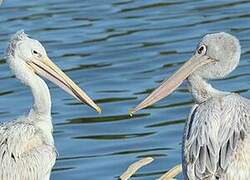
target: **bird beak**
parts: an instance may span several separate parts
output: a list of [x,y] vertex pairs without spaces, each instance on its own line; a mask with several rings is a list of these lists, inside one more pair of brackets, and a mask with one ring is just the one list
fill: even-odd
[[61,71],[59,67],[54,64],[48,57],[45,57],[42,61],[33,59],[32,61],[27,62],[28,64],[31,68],[33,70],[39,75],[49,80],[61,88],[74,97],[79,101],[83,103],[85,103],[96,110],[96,111],[100,113],[101,111],[100,107],[97,106],[90,97],[75,84],[65,73]]
[[165,81],[156,89],[143,101],[135,108],[130,111],[129,113],[132,117],[132,114],[155,103],[165,97],[172,93],[177,87],[179,87],[182,82],[192,73],[198,68],[204,65],[214,61],[214,60],[205,55],[203,56],[199,56],[195,54],[191,59],[190,59],[178,70],[168,79]]

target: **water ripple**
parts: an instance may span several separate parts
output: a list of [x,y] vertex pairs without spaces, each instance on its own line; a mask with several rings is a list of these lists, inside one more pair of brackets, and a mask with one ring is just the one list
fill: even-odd
[[202,1],[188,0],[167,1],[161,0],[114,0],[106,1],[94,0],[88,1],[77,0],[73,1],[63,0],[26,1],[13,0],[4,2],[0,9],[0,24],[1,28],[0,37],[0,102],[0,117],[2,121],[12,120],[27,112],[32,103],[32,99],[29,89],[21,85],[9,71],[4,56],[9,37],[18,30],[23,29],[32,37],[36,38],[42,42],[47,50],[49,57],[85,90],[103,109],[103,114],[97,114],[86,105],[82,105],[53,85],[49,83],[53,104],[53,112],[54,136],[59,156],[52,173],[52,179],[56,180],[63,179],[98,179],[103,180],[116,179],[126,169],[128,165],[142,157],[151,156],[155,158],[154,162],[142,169],[135,175],[133,179],[154,179],[158,177],[171,167],[181,161],[181,144],[183,128],[186,118],[193,103],[192,98],[188,91],[186,82],[176,91],[172,95],[156,104],[130,117],[127,113],[165,79],[168,77],[192,55],[198,41],[204,34],[213,32],[224,31],[234,34],[239,38],[242,46],[242,55],[240,65],[236,70],[223,80],[211,81],[212,85],[219,89],[236,92],[246,97],[250,97],[249,85],[250,48],[250,24],[249,1],[245,0],[234,1],[230,0],[216,1],[206,0]]

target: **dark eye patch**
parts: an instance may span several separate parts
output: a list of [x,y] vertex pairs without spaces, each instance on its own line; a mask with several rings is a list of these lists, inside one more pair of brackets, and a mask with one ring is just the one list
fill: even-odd
[[39,53],[35,50],[33,50],[33,54],[37,54]]

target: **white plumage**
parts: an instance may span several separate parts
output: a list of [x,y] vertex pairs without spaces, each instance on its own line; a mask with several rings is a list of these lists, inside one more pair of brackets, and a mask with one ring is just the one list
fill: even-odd
[[48,180],[50,177],[50,173],[56,159],[56,151],[52,134],[53,128],[51,120],[51,102],[49,90],[46,84],[38,75],[40,75],[48,79],[53,82],[80,101],[86,103],[95,109],[100,112],[100,108],[71,80],[49,59],[43,46],[36,40],[29,38],[23,31],[19,31],[11,38],[7,52],[7,61],[15,76],[24,84],[30,87],[34,98],[34,103],[28,115],[20,118],[12,122],[5,123],[0,126],[0,180]]

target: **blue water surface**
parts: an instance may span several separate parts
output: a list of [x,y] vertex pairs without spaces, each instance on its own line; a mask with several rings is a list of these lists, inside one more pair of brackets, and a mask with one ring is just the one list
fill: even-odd
[[155,179],[160,176],[171,167],[181,162],[181,142],[184,124],[193,102],[185,83],[170,96],[147,109],[139,112],[133,117],[128,116],[128,110],[135,106],[163,80],[168,77],[184,62],[191,56],[200,38],[207,33],[222,31],[228,32],[238,37],[242,46],[242,55],[240,66],[224,80],[213,81],[212,84],[219,89],[237,92],[246,97],[250,97],[250,75],[249,71],[250,41],[250,2],[246,0],[225,0],[221,1],[209,0],[200,1],[196,0],[180,0],[174,1],[158,0],[27,0],[5,0],[0,9],[0,121],[7,121],[12,120],[28,111],[32,103],[31,92],[12,76],[5,61],[5,49],[10,36],[18,30],[23,29],[32,37],[41,41],[47,49],[48,55],[102,107],[104,113],[98,114],[88,107],[79,103],[60,89],[50,83],[53,105],[53,118],[55,142],[59,155],[52,173],[51,180],[109,180],[118,178],[128,165],[144,157],[150,156],[154,158],[154,162],[139,170],[132,179]]

